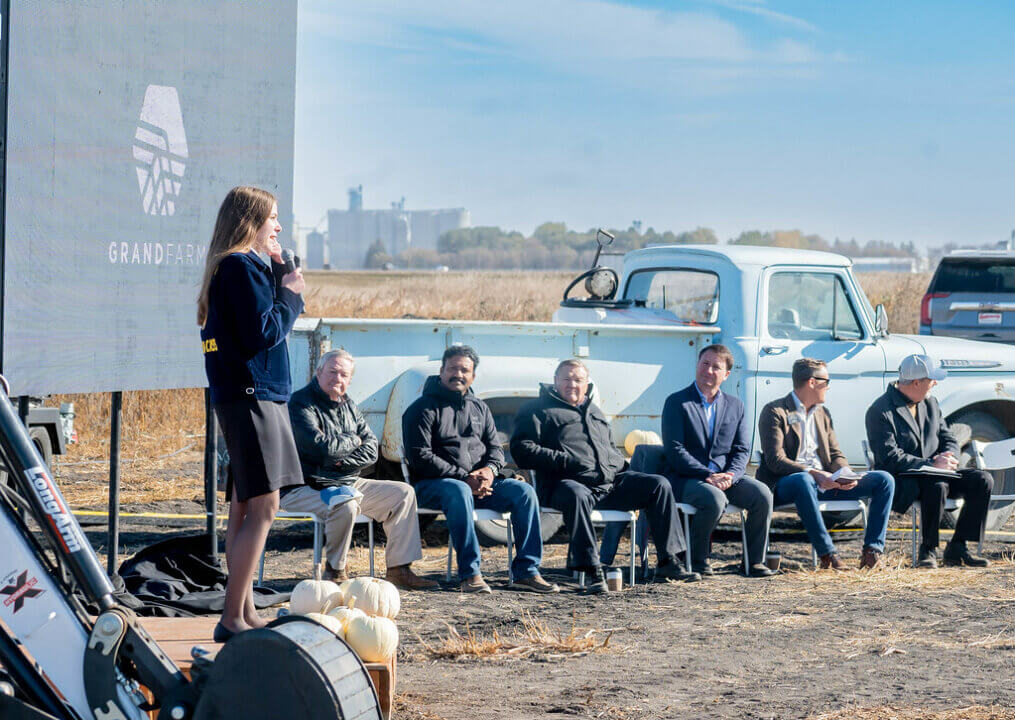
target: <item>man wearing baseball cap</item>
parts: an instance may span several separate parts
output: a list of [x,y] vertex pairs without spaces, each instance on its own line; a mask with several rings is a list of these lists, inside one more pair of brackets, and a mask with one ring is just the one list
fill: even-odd
[[946,425],[937,401],[930,393],[933,387],[947,376],[947,372],[926,355],[916,354],[904,357],[899,368],[899,380],[874,402],[866,414],[866,432],[878,468],[890,473],[897,479],[893,510],[905,513],[916,499],[920,501],[922,538],[918,559],[919,567],[937,567],[940,524],[947,497],[963,497],[965,501],[957,522],[952,540],[947,544],[942,557],[945,565],[988,566],[988,560],[971,554],[965,543],[979,541],[983,532],[994,478],[987,472],[971,468],[958,468],[959,444]]

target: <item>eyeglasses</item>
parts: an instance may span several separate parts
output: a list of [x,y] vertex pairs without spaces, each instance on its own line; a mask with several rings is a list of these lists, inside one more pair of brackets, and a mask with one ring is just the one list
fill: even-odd
[[813,376],[812,379],[816,381],[821,386],[826,386],[830,384],[830,377],[823,377]]

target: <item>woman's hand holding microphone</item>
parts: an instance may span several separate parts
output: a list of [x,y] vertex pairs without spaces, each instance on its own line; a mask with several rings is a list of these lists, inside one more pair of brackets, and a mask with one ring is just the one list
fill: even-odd
[[[286,274],[282,277],[281,286],[296,294],[302,294],[305,287],[305,280],[303,277],[301,268],[297,266],[293,271]],[[271,238],[268,245],[268,254],[272,261],[277,264],[286,264],[286,260],[283,257],[282,248],[277,239]]]

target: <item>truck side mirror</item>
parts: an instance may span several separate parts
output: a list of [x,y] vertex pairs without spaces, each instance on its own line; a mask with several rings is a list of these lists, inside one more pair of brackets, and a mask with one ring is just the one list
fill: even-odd
[[888,334],[888,316],[884,304],[878,304],[875,309],[875,329],[878,336],[884,336]]

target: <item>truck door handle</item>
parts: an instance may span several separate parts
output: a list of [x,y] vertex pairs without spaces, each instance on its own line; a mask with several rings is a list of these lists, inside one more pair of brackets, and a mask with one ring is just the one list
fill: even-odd
[[773,355],[778,355],[787,352],[789,346],[779,346],[767,345],[762,347],[762,351],[766,354]]

